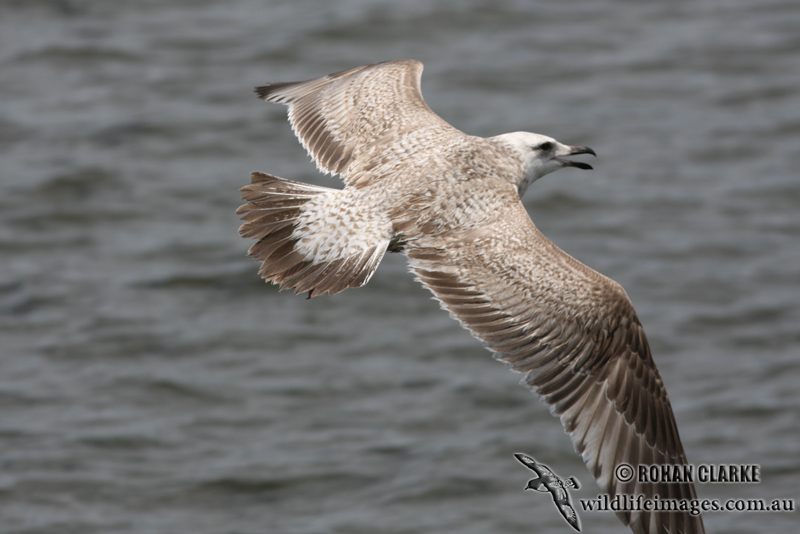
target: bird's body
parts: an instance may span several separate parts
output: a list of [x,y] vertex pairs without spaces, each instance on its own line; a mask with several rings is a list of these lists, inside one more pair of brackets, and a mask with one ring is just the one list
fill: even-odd
[[[339,173],[347,186],[339,190],[299,183],[257,172],[243,190],[241,235],[257,239],[249,253],[262,262],[260,274],[269,281],[315,296],[366,284],[387,250],[406,252],[412,272],[452,316],[514,370],[524,374],[523,382],[544,398],[561,421],[600,487],[608,493],[658,493],[661,498],[695,498],[692,484],[660,485],[616,482],[612,471],[619,462],[650,464],[686,464],[669,401],[639,321],[622,286],[568,256],[536,229],[519,198],[537,178],[563,167],[592,168],[564,157],[579,154],[595,154],[590,148],[566,146],[546,136],[521,131],[485,139],[461,133],[433,113],[424,102],[419,87],[422,65],[415,61],[400,61],[360,67],[309,81],[269,85],[255,90],[265,100],[287,104],[293,129],[323,172]],[[620,518],[636,532],[703,532],[701,519],[683,513],[620,513]]]

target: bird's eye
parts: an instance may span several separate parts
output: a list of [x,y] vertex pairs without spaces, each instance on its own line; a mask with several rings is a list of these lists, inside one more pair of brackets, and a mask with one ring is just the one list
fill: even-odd
[[537,150],[544,152],[550,151],[553,147],[553,143],[548,141],[549,142],[544,142],[534,148]]

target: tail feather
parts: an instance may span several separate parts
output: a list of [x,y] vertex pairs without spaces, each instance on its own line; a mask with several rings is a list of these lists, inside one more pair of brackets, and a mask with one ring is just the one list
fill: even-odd
[[359,202],[351,190],[336,190],[292,181],[257,172],[251,175],[251,184],[242,188],[242,198],[247,202],[236,211],[244,222],[238,230],[243,237],[257,239],[247,254],[263,262],[258,273],[265,279],[280,285],[282,289],[295,288],[295,293],[308,292],[311,297],[327,292],[332,294],[367,283],[385,253],[391,239],[391,224],[384,215]]
[[315,291],[321,294],[327,291],[331,294],[338,292],[332,289],[340,280],[340,273],[347,270],[347,266],[352,263],[353,258],[347,258],[345,259],[339,259],[327,265],[323,272],[318,274],[317,279],[318,281],[316,285]]

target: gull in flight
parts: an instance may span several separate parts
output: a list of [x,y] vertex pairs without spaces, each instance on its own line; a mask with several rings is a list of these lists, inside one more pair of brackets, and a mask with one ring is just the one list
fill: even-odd
[[[561,251],[534,226],[520,199],[530,184],[543,176],[564,167],[591,169],[590,165],[567,158],[595,152],[584,146],[569,146],[543,135],[518,131],[484,139],[461,132],[440,118],[425,103],[420,90],[421,62],[409,60],[367,65],[302,82],[274,83],[255,89],[261,99],[286,105],[292,128],[321,171],[341,176],[345,189],[331,189],[254,172],[242,195],[240,235],[256,240],[248,254],[261,262],[259,273],[266,280],[311,297],[366,285],[386,251],[406,253],[411,271],[447,311],[511,369],[524,375],[521,382],[538,394],[561,421],[574,446],[604,493],[687,500],[696,499],[693,483],[622,482],[613,476],[616,465],[688,464],[668,396],[637,315],[622,286]],[[617,512],[619,519],[635,533],[704,533],[702,518],[683,511],[655,512],[641,510]]]

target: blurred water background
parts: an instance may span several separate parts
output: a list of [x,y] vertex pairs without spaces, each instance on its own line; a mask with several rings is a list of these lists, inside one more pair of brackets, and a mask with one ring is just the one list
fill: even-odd
[[[639,312],[672,400],[685,448],[692,463],[757,463],[763,467],[760,485],[700,485],[702,498],[797,498],[800,453],[800,5],[795,0],[595,1],[198,1],[2,0],[0,9],[0,533],[198,533],[253,534],[572,532],[547,498],[521,491],[530,475],[511,455],[522,451],[583,484],[575,499],[599,493],[556,419],[413,281],[400,254],[389,256],[367,287],[309,301],[263,283],[237,232],[238,191],[254,169],[332,187],[339,179],[319,175],[292,134],[283,107],[259,102],[250,89],[265,82],[305,79],[376,61],[415,58],[426,63],[422,89],[431,108],[467,133],[488,136],[517,129],[534,131],[597,150],[594,172],[564,170],[535,184],[524,199],[537,226],[567,252],[623,284]],[[799,525],[796,514],[706,514],[708,532],[790,532]],[[584,532],[625,532],[612,514],[583,513]]]

